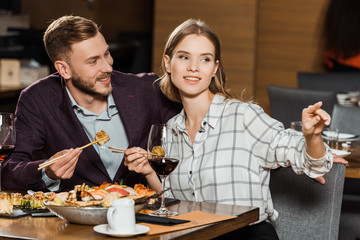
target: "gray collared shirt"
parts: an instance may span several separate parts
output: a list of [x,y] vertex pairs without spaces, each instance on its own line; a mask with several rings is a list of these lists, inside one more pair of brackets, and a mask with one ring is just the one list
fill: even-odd
[[[103,130],[109,135],[110,139],[108,142],[101,146],[94,144],[93,146],[99,155],[111,179],[114,179],[116,173],[120,165],[123,158],[123,154],[116,153],[112,153],[110,149],[106,148],[109,146],[117,147],[125,149],[128,148],[128,139],[125,130],[114,101],[112,94],[108,95],[108,110],[102,112],[98,115],[78,105],[68,89],[66,88],[68,94],[74,111],[88,137],[90,142],[94,140],[97,132]],[[59,188],[60,180],[53,180],[47,177],[43,170],[43,179],[50,190],[55,191]]]

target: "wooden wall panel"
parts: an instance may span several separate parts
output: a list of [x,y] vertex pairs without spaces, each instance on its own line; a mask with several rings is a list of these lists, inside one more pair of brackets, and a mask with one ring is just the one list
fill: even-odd
[[323,45],[322,28],[324,16],[327,6],[329,0],[304,0],[300,1],[296,0],[260,0],[258,3],[258,27],[256,63],[255,94],[257,102],[263,107],[266,112],[270,113],[269,101],[267,91],[267,85],[272,84],[291,87],[297,87],[296,73],[299,71],[305,71],[318,72],[325,71],[321,58],[323,50]]
[[94,18],[94,11],[88,8],[87,1],[77,1],[65,0],[59,1],[37,0],[21,0],[21,13],[30,15],[30,23],[31,27],[38,29],[46,29],[50,21],[64,15],[69,15],[73,14],[76,15],[80,15],[87,18]]
[[194,18],[203,20],[213,27],[220,39],[222,46],[222,54],[223,64],[227,73],[228,81],[232,94],[240,95],[243,89],[246,88],[247,95],[252,96],[254,90],[253,87],[255,55],[256,11],[256,1],[252,0],[227,0],[217,1],[199,0],[195,1],[191,0],[155,0],[154,7],[153,58],[153,71],[160,75],[161,57],[165,43],[169,35],[174,29],[177,26],[188,18]]
[[102,32],[108,41],[116,41],[117,37],[120,32],[151,33],[152,29],[153,2],[148,0],[95,0],[91,1],[79,0],[63,0],[59,1],[45,0],[21,0],[21,13],[30,15],[30,22],[32,27],[38,29],[46,29],[50,21],[64,15],[77,15],[92,19],[98,24],[102,26]]
[[228,82],[234,94],[239,95],[245,87],[248,96],[254,98],[264,108],[266,112],[270,112],[266,85],[273,84],[296,87],[296,72],[301,71],[308,71],[317,72],[324,71],[321,57],[323,49],[322,28],[325,11],[329,0],[229,0],[216,1],[200,0],[195,1],[189,0],[106,0],[82,1],[64,0],[60,1],[38,0],[21,0],[21,12],[30,16],[31,27],[45,29],[51,19],[67,14],[79,15],[93,19],[102,26],[102,31],[108,41],[115,41],[119,32],[153,33],[153,43],[152,70],[158,74],[161,60],[161,56],[167,37],[174,28],[188,18],[200,18],[212,26],[219,35],[222,45],[222,51],[223,63],[228,75]]

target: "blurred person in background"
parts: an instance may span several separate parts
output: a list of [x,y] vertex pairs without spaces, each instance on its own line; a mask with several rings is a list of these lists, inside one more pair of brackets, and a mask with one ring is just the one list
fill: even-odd
[[325,51],[323,55],[324,61],[327,67],[331,71],[360,71],[360,13],[360,0],[331,0],[326,13],[324,29],[325,43]]

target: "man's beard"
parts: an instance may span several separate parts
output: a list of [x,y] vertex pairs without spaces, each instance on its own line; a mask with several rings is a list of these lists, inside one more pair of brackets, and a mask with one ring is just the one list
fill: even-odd
[[95,83],[87,82],[83,81],[76,73],[74,75],[73,73],[72,82],[73,86],[84,93],[88,94],[92,96],[98,96],[107,97],[112,91],[112,87],[113,86],[109,85],[109,91],[105,93],[97,92],[95,89]]

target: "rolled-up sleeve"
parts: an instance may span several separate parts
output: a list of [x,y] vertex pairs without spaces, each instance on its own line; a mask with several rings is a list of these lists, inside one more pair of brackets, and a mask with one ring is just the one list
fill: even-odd
[[287,167],[291,166],[297,174],[305,174],[312,178],[318,177],[323,175],[331,169],[333,161],[333,156],[329,147],[324,143],[326,150],[324,157],[317,159],[313,159],[306,153],[305,138],[300,134],[291,129],[284,129],[283,124],[267,115],[259,106],[250,104],[245,113],[245,124],[250,137],[250,141],[253,141],[252,145],[254,150],[257,154],[257,158],[260,166],[269,169],[274,169],[280,167]]

